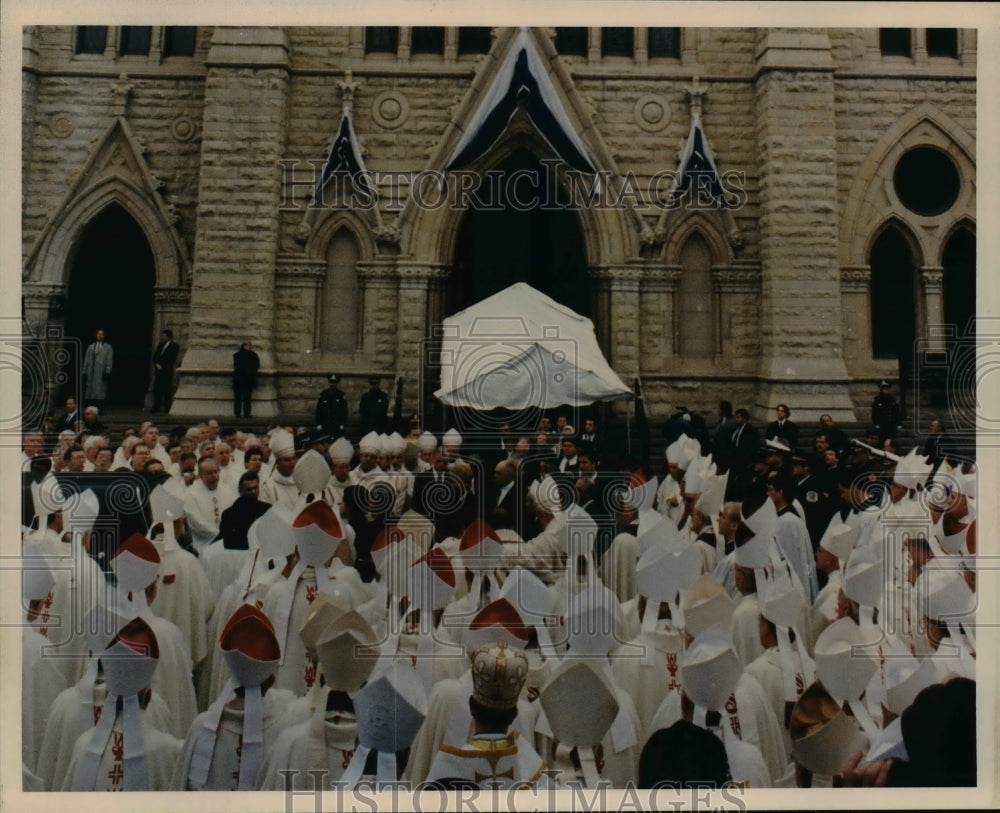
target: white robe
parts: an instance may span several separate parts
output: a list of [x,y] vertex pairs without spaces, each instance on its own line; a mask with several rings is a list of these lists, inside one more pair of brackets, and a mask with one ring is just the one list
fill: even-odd
[[[295,695],[302,696],[313,684],[317,676],[315,665],[306,656],[304,643],[298,633],[318,590],[318,586],[314,569],[310,567],[304,570],[300,578],[294,584],[289,580],[278,582],[269,590],[263,608],[265,614],[277,624],[276,610],[288,591],[294,591],[286,631],[278,630],[279,641],[285,633],[282,663],[277,670],[275,688],[291,690]],[[327,570],[328,579],[335,582],[339,573],[344,580],[351,578],[345,565],[335,557]]]
[[756,592],[742,596],[734,609],[729,628],[730,634],[736,652],[744,666],[754,661],[764,650],[760,640],[759,624],[760,614],[760,606]]
[[565,569],[566,554],[561,542],[554,532],[546,530],[528,542],[515,543],[503,543],[503,568],[509,570],[520,566],[530,571],[547,585],[553,584]]
[[[208,639],[211,643],[206,664],[200,673],[197,688],[199,708],[206,709],[212,699],[218,696],[229,679],[230,673],[223,660],[219,643],[222,630],[239,605],[243,603],[244,585],[234,583],[224,590],[218,600],[215,611],[208,625]],[[280,569],[272,570],[265,569],[259,574],[251,595],[247,595],[247,600],[263,602],[270,586],[285,579]]]
[[196,668],[208,654],[210,643],[206,630],[206,625],[212,616],[216,597],[197,557],[178,547],[165,549],[162,534],[153,540],[161,556],[160,577],[156,597],[150,607],[158,616],[168,619],[178,627],[187,642],[192,662]]
[[199,558],[210,583],[213,596],[219,597],[227,587],[235,581],[252,552],[245,549],[229,549],[225,547],[223,540],[216,540],[201,551]]
[[[759,683],[747,673],[743,673],[724,709],[720,709],[721,723],[726,729],[722,736],[724,740],[734,734],[744,742],[757,748],[767,768],[767,782],[758,786],[773,787],[778,780],[787,775],[788,761],[779,725]],[[670,692],[654,715],[649,729],[654,732],[669,727],[682,718],[681,703],[676,693]],[[744,779],[734,775],[734,779]]]
[[651,634],[641,633],[609,656],[615,681],[633,700],[640,722],[638,733],[640,743],[644,744],[653,732],[647,727],[669,691],[680,692],[681,688],[680,666],[682,661],[683,635],[669,625],[669,621],[660,621],[656,630]]
[[33,773],[38,773],[37,766],[46,727],[53,704],[60,693],[66,689],[66,682],[63,675],[56,667],[51,658],[44,657],[43,648],[49,643],[34,624],[28,623],[22,629],[22,704],[21,708],[22,730],[22,746],[21,753],[22,763]]
[[209,490],[201,480],[195,480],[186,490],[184,504],[184,509],[194,548],[199,552],[212,542],[219,535],[219,521],[223,512],[233,504],[238,496],[235,489],[220,480],[216,490]]
[[181,739],[186,735],[191,722],[198,713],[192,675],[192,665],[187,646],[179,629],[167,619],[150,615],[146,619],[155,634],[159,650],[159,658],[150,685],[154,692],[163,698],[172,712],[171,724],[164,730]]
[[841,569],[836,569],[828,574],[827,582],[817,595],[808,614],[810,626],[807,644],[811,653],[816,640],[826,627],[835,621],[837,616],[838,595],[842,585],[843,578]]
[[[791,757],[791,742],[788,730],[785,724],[786,704],[784,677],[784,664],[778,648],[774,647],[768,649],[746,668],[746,672],[756,678],[763,690],[781,730],[786,756]],[[805,688],[805,668],[797,648],[792,644],[791,662],[795,671],[794,675],[796,695],[801,695]],[[779,777],[776,781],[783,786],[794,787],[794,771],[789,785],[787,775],[783,783]],[[815,666],[810,660],[807,665],[814,674]]]
[[[181,740],[155,728],[144,712],[141,717],[145,766],[149,791],[165,791],[171,789],[171,781],[176,761],[182,746]],[[98,767],[94,791],[123,791],[124,765],[121,746],[122,716],[119,712],[113,727],[113,732],[106,745]],[[89,742],[93,730],[88,730],[79,736],[74,746],[72,759],[61,789],[65,791],[71,790],[75,771]]]
[[[680,484],[669,474],[663,478],[656,495],[656,510],[662,515],[667,517],[676,524],[683,514],[684,508]],[[670,501],[676,497],[676,504]]]
[[305,495],[300,494],[292,476],[285,477],[275,470],[265,479],[260,481],[260,500],[273,505],[281,505],[287,508],[296,516],[306,505]]
[[[205,786],[194,786],[188,779],[195,744],[202,729],[206,711],[198,716],[192,724],[180,756],[177,760],[170,790],[236,790],[239,783],[240,748],[242,744],[243,726],[243,716],[242,699],[235,699],[226,704],[222,713]],[[272,688],[263,697],[263,754],[267,753],[285,727],[284,710],[294,697],[291,693]]]
[[111,590],[99,565],[78,543],[63,543],[55,532],[48,530],[26,538],[22,555],[27,559],[37,556],[44,557],[55,579],[52,595],[37,623],[56,655],[52,660],[67,685],[75,683],[83,674],[88,660],[86,637],[77,632],[77,627],[94,604],[109,597]]
[[[95,687],[84,678],[60,693],[52,704],[39,757],[37,772],[47,790],[61,789],[67,777],[74,745],[81,734],[93,728],[101,714],[106,694],[104,683],[100,683]],[[172,716],[169,708],[161,697],[154,691],[143,716],[155,730],[164,731],[170,726]]]
[[[501,790],[515,786],[519,789],[530,787],[546,787],[545,762],[537,752],[515,732],[514,737],[503,734],[474,734],[464,746],[442,745],[432,764],[427,778],[428,782],[446,779],[461,779],[475,783],[485,790]],[[499,752],[499,758],[487,758]]]
[[776,539],[779,550],[797,576],[802,586],[807,592],[807,598],[810,603],[815,600],[818,590],[815,559],[807,527],[803,519],[792,511],[787,511],[778,516]]
[[[472,692],[471,672],[467,669],[459,678],[442,680],[435,683],[428,696],[428,709],[427,714],[412,744],[403,779],[414,786],[426,780],[433,762],[442,744],[447,743],[453,746],[461,746],[471,735],[472,720],[468,700]],[[518,704],[518,716],[511,727],[530,743],[534,737],[534,724],[539,704],[529,702],[523,692]]]
[[[357,737],[357,722],[354,715],[336,711],[326,712],[327,690],[320,691],[321,702],[310,718],[303,722],[285,728],[265,755],[260,777],[260,790],[288,790],[309,791],[318,786],[329,788],[343,776],[354,754]],[[290,784],[281,771],[293,771]],[[326,771],[316,778],[309,771]]]
[[639,591],[636,574],[639,555],[636,536],[629,533],[620,533],[614,539],[602,558],[599,567],[599,573],[603,582],[613,590],[620,602],[625,602],[633,598]]

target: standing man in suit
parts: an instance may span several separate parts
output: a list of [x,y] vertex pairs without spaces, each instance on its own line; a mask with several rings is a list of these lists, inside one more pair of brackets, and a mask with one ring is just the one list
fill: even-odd
[[153,403],[151,411],[155,413],[164,412],[169,412],[172,402],[173,378],[179,351],[179,347],[173,340],[172,330],[166,329],[161,332],[160,340],[153,354]]
[[259,356],[252,349],[251,342],[245,341],[233,357],[234,416],[250,418],[252,409],[251,403],[252,391],[256,381],[256,376],[260,366]]
[[98,329],[95,334],[95,341],[88,346],[85,352],[81,374],[83,379],[85,402],[103,408],[108,397],[108,388],[113,366],[114,355],[112,346],[105,341],[105,334],[102,329]]
[[784,404],[778,404],[776,408],[776,420],[768,424],[766,431],[766,439],[777,439],[784,442],[792,451],[796,450],[798,438],[798,428],[790,419],[790,408]]

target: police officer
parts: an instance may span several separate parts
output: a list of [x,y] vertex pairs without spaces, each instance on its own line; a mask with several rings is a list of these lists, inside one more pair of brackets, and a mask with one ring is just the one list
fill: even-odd
[[381,379],[377,376],[373,376],[368,379],[370,388],[360,399],[360,433],[362,437],[372,431],[380,434],[385,432],[388,421],[388,413],[389,399],[387,394],[379,388]]
[[340,377],[336,374],[330,374],[329,383],[319,396],[316,408],[316,425],[331,436],[331,441],[345,435],[345,429],[348,418],[348,404],[345,394],[339,387]]
[[896,399],[889,393],[890,385],[885,379],[879,382],[879,393],[873,400],[871,410],[872,423],[878,432],[880,446],[887,438],[895,438],[902,419],[902,411]]

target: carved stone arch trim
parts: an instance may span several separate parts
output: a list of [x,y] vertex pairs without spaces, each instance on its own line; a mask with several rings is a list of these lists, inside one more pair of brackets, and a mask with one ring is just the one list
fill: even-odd
[[[906,150],[919,145],[935,146],[947,152],[958,165],[963,181],[963,187],[954,206],[934,220],[943,221],[972,216],[975,211],[975,139],[951,117],[933,104],[926,102],[915,107],[899,118],[885,133],[856,172],[845,206],[840,238],[840,259],[842,267],[864,264],[873,231],[871,225],[888,209],[902,221],[909,223],[920,218],[907,210],[896,199],[892,186],[892,173],[897,159]],[[925,256],[933,256],[940,252],[940,244],[921,246]]]
[[[588,268],[624,262],[629,253],[629,231],[622,212],[615,208],[595,204],[575,207],[584,241],[585,261]],[[411,232],[419,243],[413,247],[413,256],[447,264],[452,263],[460,229],[467,209],[446,205],[434,210],[420,210],[412,224]],[[512,137],[502,139],[488,155],[466,171],[484,173],[496,168],[519,149],[528,150],[541,160],[556,158],[542,138],[526,132],[518,132]],[[593,182],[592,178],[582,177],[585,189],[590,189]]]
[[354,237],[359,250],[359,261],[370,261],[374,258],[376,249],[370,226],[354,212],[334,211],[326,215],[313,229],[306,247],[306,255],[312,259],[325,259],[332,240],[340,230],[345,229]]
[[154,258],[156,288],[175,288],[190,285],[190,273],[180,247],[174,242],[172,226],[163,219],[157,207],[150,202],[142,190],[128,179],[116,175],[105,178],[84,191],[64,208],[53,222],[38,249],[34,266],[30,268],[26,281],[56,284],[67,284],[72,260],[81,236],[93,218],[108,206],[117,203],[137,222],[147,239]]
[[916,233],[909,224],[894,214],[890,214],[882,219],[871,231],[865,247],[863,264],[870,265],[869,258],[874,245],[883,234],[890,229],[895,229],[910,247],[913,254],[912,259],[916,270],[927,264],[923,247]]
[[680,265],[680,258],[684,245],[692,235],[697,233],[705,239],[711,253],[713,267],[732,265],[733,258],[729,244],[723,232],[712,218],[701,212],[694,212],[680,221],[668,236],[664,246],[664,260],[669,265]]
[[[465,210],[447,204],[433,209],[419,208],[410,195],[396,223],[404,235],[401,247],[403,254],[419,262],[451,264],[458,232]],[[604,185],[609,185],[609,176],[618,176],[617,167],[594,123],[593,105],[581,94],[557,52],[546,29],[532,29],[531,35],[549,71],[553,87],[573,122],[578,135],[589,151]],[[583,206],[578,209],[584,234],[587,267],[594,268],[604,265],[622,263],[639,253],[639,221],[630,203],[622,206]],[[429,173],[442,172],[449,155],[459,140],[517,37],[517,28],[501,29],[489,55],[485,57],[465,96],[456,106],[448,128],[434,149],[424,169]],[[539,157],[554,156],[550,146],[530,127],[523,126],[515,118],[501,139],[476,166],[481,168],[495,165],[519,147],[525,147]],[[586,177],[588,188],[593,181]],[[630,216],[635,222],[630,228]]]
[[960,231],[969,231],[974,239],[976,235],[976,220],[971,216],[964,216],[949,227],[942,237],[940,242],[939,251],[936,257],[936,265],[940,266],[943,265],[943,254],[946,247],[952,238]]

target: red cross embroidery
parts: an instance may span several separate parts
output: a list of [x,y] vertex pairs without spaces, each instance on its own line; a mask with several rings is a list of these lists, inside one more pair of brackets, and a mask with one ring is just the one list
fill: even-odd
[[94,725],[96,726],[101,716],[102,707],[94,703],[93,709]]
[[113,767],[108,773],[108,778],[110,779],[113,786],[118,786],[123,781],[124,775],[123,767],[120,762],[116,762]]
[[342,768],[346,770],[348,768],[352,758],[354,754],[354,750],[344,750],[341,752],[343,756],[342,764]]
[[231,788],[231,790],[237,790],[239,783],[239,777],[240,773],[239,768],[242,751],[242,740],[236,748],[237,764],[236,770],[232,771],[232,777],[236,783],[236,787]]
[[311,662],[307,661],[304,670],[304,679],[307,687],[312,687],[315,681],[316,675],[316,667]]
[[739,719],[737,715],[738,711],[735,695],[731,694],[725,705],[725,709],[729,717],[731,729],[736,736],[741,738],[741,728]]
[[306,585],[306,599],[309,604],[313,603],[317,594],[318,586],[314,585]]
[[114,736],[112,748],[112,755],[116,761],[120,761],[123,757],[124,748],[123,745],[123,733],[119,732],[114,732]]
[[666,657],[667,670],[670,676],[670,681],[668,686],[668,690],[675,690],[680,688],[681,684],[677,681],[676,676],[679,668],[678,659],[676,653],[669,653]]

